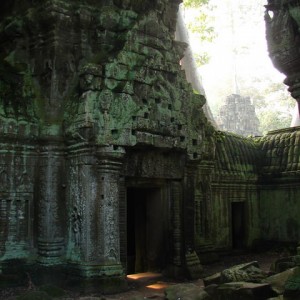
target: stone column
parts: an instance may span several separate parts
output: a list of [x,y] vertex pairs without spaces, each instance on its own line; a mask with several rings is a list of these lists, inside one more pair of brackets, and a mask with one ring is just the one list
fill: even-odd
[[183,243],[184,241],[185,262],[187,274],[190,278],[195,279],[201,277],[202,267],[198,257],[195,250],[195,191],[196,167],[195,163],[189,162],[186,167],[184,181],[184,187],[183,210],[184,232],[184,236]]
[[119,209],[120,237],[120,259],[122,263],[124,270],[128,271],[127,270],[127,190],[125,182],[125,176],[121,175],[120,177],[119,184]]
[[44,265],[55,265],[61,263],[61,256],[63,255],[64,245],[64,238],[62,221],[64,218],[65,207],[63,207],[64,199],[64,192],[62,179],[64,170],[63,165],[62,149],[56,145],[49,145],[41,147],[39,171],[39,186],[38,209],[38,248],[39,262]]
[[183,247],[182,240],[183,236],[182,227],[182,210],[183,190],[182,186],[183,186],[181,181],[173,181],[171,184],[171,192],[172,214],[172,220],[171,218],[172,226],[172,259],[170,262],[172,269],[170,270],[171,274],[169,275],[176,277],[180,276],[182,272],[183,262]]
[[103,283],[102,288],[105,288],[105,280],[107,279],[123,277],[124,273],[120,258],[119,204],[121,184],[125,181],[120,177],[123,164],[122,159],[124,152],[122,148],[102,147],[97,150],[89,145],[78,146],[74,145],[69,147],[68,179],[69,179],[67,195],[69,225],[68,226],[68,236],[67,257],[73,265],[75,273],[83,278],[95,280],[96,285]]
[[68,228],[67,257],[74,265],[77,273],[84,277],[90,277],[97,274],[97,267],[100,263],[99,242],[99,221],[100,217],[98,213],[99,189],[99,181],[95,154],[92,147],[85,145],[73,145],[68,148],[67,177],[68,178],[66,195],[68,222]]
[[184,205],[183,203],[184,222],[185,250],[186,252],[194,250],[194,237],[195,231],[194,226],[195,205],[194,200],[195,186],[196,169],[193,164],[189,164],[186,168],[185,172],[184,185]]
[[122,159],[125,151],[119,147],[112,148],[108,147],[106,148],[100,148],[97,154],[98,159],[99,185],[100,194],[99,201],[100,204],[99,209],[99,237],[103,242],[100,246],[99,252],[101,253],[101,262],[100,275],[105,276],[118,276],[123,275],[124,271],[121,263],[120,254],[120,233],[119,210],[120,191],[123,190],[119,183],[125,184],[120,178],[123,166]]
[[211,181],[211,177],[212,171],[214,167],[213,163],[210,161],[202,161],[200,165],[198,166],[197,187],[200,190],[202,203],[201,207],[196,207],[196,215],[200,216],[197,222],[196,227],[196,231],[198,234],[202,233],[202,236],[198,236],[202,239],[207,241],[211,235],[211,212],[212,206],[211,202],[212,196]]

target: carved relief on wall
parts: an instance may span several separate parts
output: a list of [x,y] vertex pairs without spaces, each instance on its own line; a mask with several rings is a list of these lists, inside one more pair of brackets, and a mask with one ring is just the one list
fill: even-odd
[[16,204],[15,214],[16,226],[16,235],[19,241],[20,241],[27,244],[29,239],[29,232],[28,232],[30,219],[29,216],[30,216],[29,211],[29,206],[30,200],[25,198],[26,199],[19,199],[15,200]]
[[119,197],[118,178],[118,174],[112,174],[104,174],[105,181],[102,185],[102,191],[103,193],[101,197],[101,215],[103,219],[102,224],[103,228],[102,232],[105,236],[103,248],[104,252],[103,253],[105,260],[112,263],[120,263],[120,252],[119,229]]
[[183,245],[181,244],[182,234],[183,234],[182,229],[182,222],[181,224],[182,217],[182,213],[181,209],[183,193],[183,187],[181,182],[177,182],[173,181],[171,185],[171,191],[172,215],[172,225],[173,233],[172,231],[173,253],[173,263],[176,267],[181,265],[181,256]]
[[196,185],[195,209],[196,225],[196,234],[198,234],[198,238],[202,240],[208,239],[210,236],[211,208],[212,204],[211,202],[212,200],[212,196],[211,181],[212,183],[211,174],[211,170],[206,170],[206,172],[202,170],[203,171],[198,171]]
[[25,192],[28,193],[32,193],[33,191],[33,182],[31,177],[27,171],[24,171],[18,176],[17,181],[17,192],[21,193]]
[[79,247],[81,243],[82,225],[82,216],[77,207],[75,205],[74,207],[71,216],[72,220],[71,223],[72,229],[74,236],[75,246],[78,247]]
[[[33,177],[33,160],[30,155],[30,151],[26,151],[26,147],[19,147],[4,153],[0,156],[0,244],[0,255],[4,261],[4,259],[10,259],[26,257],[33,244],[33,232],[32,217],[31,213],[33,208],[33,183],[31,178]],[[4,150],[8,145],[2,145]]]
[[68,249],[70,257],[74,260],[80,259],[81,255],[82,238],[82,234],[85,210],[85,204],[83,201],[82,188],[82,184],[80,181],[80,175],[81,173],[79,165],[74,165],[69,167],[69,189],[67,194],[68,206],[73,208],[68,210],[69,222],[68,220],[69,234],[69,242]]
[[7,192],[10,185],[9,177],[8,176],[7,172],[4,168],[6,167],[4,165],[0,170],[0,188],[1,192]]
[[102,242],[103,236],[99,234],[99,223],[102,221],[99,213],[100,199],[96,174],[96,164],[91,156],[86,157],[78,157],[70,159],[70,164],[68,168],[69,180],[67,195],[68,211],[68,258],[74,261],[83,260],[90,263],[99,263],[99,259],[102,251],[98,245]]
[[0,254],[3,255],[2,259],[9,259],[26,257],[31,246],[32,231],[32,227],[30,221],[30,205],[32,205],[31,199],[25,197],[22,199],[18,198],[10,199],[4,199],[0,200],[0,225],[1,223],[0,238],[1,243],[0,250]]
[[5,244],[8,238],[8,222],[9,218],[8,214],[9,210],[9,204],[8,200],[4,199],[1,199],[0,202],[0,257],[4,254],[5,250]]

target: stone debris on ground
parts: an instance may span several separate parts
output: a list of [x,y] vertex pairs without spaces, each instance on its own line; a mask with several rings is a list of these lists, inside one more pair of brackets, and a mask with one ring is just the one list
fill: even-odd
[[[0,300],[50,300],[54,299],[67,300],[143,300],[147,299],[162,300],[300,300],[300,264],[297,264],[300,258],[294,256],[286,257],[284,259],[276,257],[270,269],[270,257],[275,258],[267,254],[263,257],[246,256],[238,257],[232,256],[232,261],[229,263],[226,259],[216,264],[204,266],[204,278],[190,282],[179,282],[169,281],[158,274],[147,274],[148,276],[135,281],[129,281],[129,290],[120,294],[108,295],[95,294],[87,295],[64,290],[55,286],[45,285],[39,287],[33,286],[28,291],[28,288],[4,289],[0,291]],[[285,266],[294,265],[294,268],[288,268],[280,272],[274,272],[274,267],[279,265],[285,261]],[[249,262],[244,262],[249,258]],[[284,267],[276,268],[275,269],[281,269]],[[234,265],[233,262],[239,263]]]

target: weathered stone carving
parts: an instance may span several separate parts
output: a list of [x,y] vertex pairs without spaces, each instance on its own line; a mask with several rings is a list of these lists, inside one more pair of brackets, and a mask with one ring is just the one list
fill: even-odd
[[[187,44],[174,41],[175,23],[179,0],[138,1],[134,0],[68,1],[58,0],[0,2],[0,241],[0,271],[7,275],[19,266],[49,282],[52,269],[69,279],[82,281],[105,291],[114,282],[120,289],[129,265],[129,250],[133,257],[132,261],[139,260],[140,271],[147,271],[150,265],[155,271],[167,270],[171,275],[198,277],[201,270],[198,254],[206,250],[231,248],[233,237],[231,220],[233,204],[239,203],[244,209],[248,224],[244,245],[250,245],[255,239],[272,237],[298,239],[297,218],[293,215],[298,191],[290,200],[285,198],[286,189],[292,194],[291,184],[297,184],[299,168],[299,131],[273,133],[264,138],[252,140],[214,130],[201,112],[205,97],[193,93],[179,65]],[[279,178],[284,185],[276,201],[289,201],[290,215],[287,219],[267,209],[268,193],[272,194]],[[270,0],[268,10],[274,10],[275,14],[269,25],[277,29],[277,17],[288,25],[295,16],[296,2],[274,7]],[[156,226],[163,247],[156,242],[145,258],[146,262],[141,259],[152,239],[146,237],[149,232],[154,240],[152,228]],[[141,241],[131,240],[138,228]],[[278,11],[278,7],[288,8],[290,16]],[[279,216],[286,227],[277,225]],[[294,42],[290,31],[287,38]],[[154,212],[160,210],[159,218]]]
[[72,215],[72,229],[74,236],[74,238],[75,246],[79,247],[80,246],[82,230],[82,216],[80,212],[78,210],[76,206],[74,206],[74,208],[71,217]]

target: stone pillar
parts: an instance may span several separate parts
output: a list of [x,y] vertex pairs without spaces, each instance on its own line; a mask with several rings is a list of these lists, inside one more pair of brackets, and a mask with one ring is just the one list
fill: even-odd
[[184,187],[183,210],[184,232],[184,243],[185,261],[187,273],[188,276],[193,279],[199,278],[201,276],[202,268],[198,257],[195,251],[195,190],[196,168],[196,164],[189,162],[186,167],[184,181]]
[[124,272],[120,257],[119,201],[124,180],[120,178],[123,164],[122,159],[124,152],[122,148],[114,147],[102,147],[97,150],[87,145],[81,148],[75,145],[69,147],[68,179],[69,177],[67,196],[69,225],[68,226],[68,236],[67,257],[73,265],[72,274],[78,275],[82,278],[90,281],[99,287],[103,282],[102,288],[107,291],[106,280],[116,279],[113,286],[115,291],[123,288],[120,283],[124,277]]
[[96,158],[92,148],[87,145],[76,146],[69,146],[69,153],[67,167],[67,177],[68,179],[66,196],[68,220],[68,228],[67,257],[81,276],[86,277],[94,276],[97,272],[95,270],[100,262],[99,244],[101,240],[99,236],[99,222],[100,217],[98,211],[99,186],[99,181],[97,169]]
[[64,246],[64,237],[62,220],[64,220],[65,207],[63,206],[64,202],[64,186],[62,180],[64,173],[62,150],[59,146],[55,145],[42,146],[41,151],[39,169],[39,186],[38,209],[38,252],[40,264],[47,265],[55,265],[61,263],[61,258],[63,254]]
[[199,200],[200,200],[201,204],[197,202],[197,206],[195,209],[196,217],[197,215],[196,222],[196,232],[201,240],[206,242],[210,239],[211,235],[211,217],[212,211],[211,213],[212,206],[211,201],[212,197],[211,182],[211,174],[214,167],[213,163],[210,161],[202,161],[198,168],[198,172],[196,182],[197,185],[196,188],[201,196]]
[[123,174],[120,176],[119,183],[119,209],[120,237],[120,259],[122,263],[123,267],[127,274],[127,190],[125,182],[125,175],[124,177]]
[[184,221],[184,229],[185,243],[184,241],[185,247],[185,252],[192,251],[194,248],[194,232],[195,234],[194,225],[194,220],[195,210],[194,199],[195,183],[196,169],[194,165],[190,164],[186,167],[185,173],[184,184],[184,200],[183,209],[184,217],[183,215]]
[[[100,246],[101,260],[102,265],[100,269],[100,275],[105,276],[119,276],[124,274],[120,258],[120,233],[119,210],[120,191],[123,190],[120,186],[120,178],[123,165],[122,160],[124,153],[122,148],[110,149],[112,148],[100,148],[97,154],[98,160],[98,169],[100,182],[99,184],[100,196],[99,201],[100,205],[99,209],[99,220],[101,224],[99,228],[99,234],[103,242]],[[123,179],[121,182],[124,183]]]
[[173,181],[171,184],[171,193],[172,215],[171,219],[172,225],[172,258],[170,262],[171,266],[170,267],[170,276],[179,277],[183,271],[182,269],[183,265],[183,249],[182,240],[183,236],[182,219],[182,209],[181,211],[183,196],[183,186],[181,181]]

